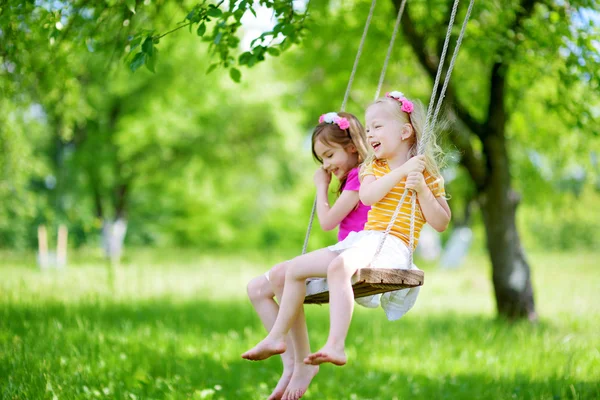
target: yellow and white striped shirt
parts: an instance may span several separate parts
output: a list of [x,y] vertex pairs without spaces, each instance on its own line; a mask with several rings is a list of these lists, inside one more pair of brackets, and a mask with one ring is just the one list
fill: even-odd
[[[372,206],[368,214],[368,219],[363,230],[385,231],[404,192],[406,178],[398,183],[394,188],[379,201]],[[409,193],[405,198],[395,222],[389,233],[399,238],[409,247],[410,237],[411,197]],[[369,165],[365,165],[360,174],[361,181],[364,176],[373,175],[378,179],[391,171],[385,160],[375,160]],[[425,169],[424,174],[425,182],[435,197],[445,196],[445,192],[443,179],[439,176],[430,175]],[[415,212],[414,229],[414,247],[416,248],[422,227],[426,221],[422,213],[418,199],[417,199]]]

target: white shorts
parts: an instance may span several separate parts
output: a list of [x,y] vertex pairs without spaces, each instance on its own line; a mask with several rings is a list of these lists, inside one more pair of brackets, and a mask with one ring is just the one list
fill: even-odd
[[[377,258],[373,260],[375,252],[384,234],[382,231],[370,231],[352,232],[342,241],[327,248],[339,254],[352,250],[352,260],[365,268],[369,267],[378,268],[419,269],[413,264],[408,266],[410,255],[409,250],[402,240],[390,234],[385,238],[384,246]],[[374,309],[380,305],[385,311],[388,320],[397,320],[412,308],[416,300],[421,287],[414,287],[356,299],[357,304]]]

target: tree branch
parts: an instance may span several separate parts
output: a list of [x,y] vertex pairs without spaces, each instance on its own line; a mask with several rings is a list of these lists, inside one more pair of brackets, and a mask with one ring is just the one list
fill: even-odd
[[[505,98],[506,74],[510,64],[512,56],[516,50],[517,46],[513,46],[513,50],[506,51],[507,56],[492,65],[490,76],[490,93],[489,98],[487,120],[484,125],[486,127],[484,134],[504,135],[504,130],[507,118],[504,100]],[[509,29],[519,33],[523,28],[523,23],[526,18],[530,17],[533,12],[536,3],[544,2],[539,0],[523,0],[517,10],[515,18]],[[515,35],[515,40],[518,41],[518,35]],[[501,54],[505,52],[500,50]]]
[[[408,3],[403,16],[402,27],[404,34],[421,64],[432,79],[434,80],[439,66],[439,57],[428,52],[426,48],[425,38],[417,30],[410,16]],[[479,123],[467,110],[455,95],[455,91],[452,83],[449,83],[446,96],[451,99],[457,115],[471,131],[481,138],[484,134],[484,129],[483,124]],[[393,0],[396,7],[400,6],[400,0]]]
[[465,126],[463,121],[459,118],[455,118],[454,123],[454,129],[449,129],[448,134],[450,139],[460,152],[461,154],[460,164],[464,166],[479,192],[483,187],[486,180],[486,170],[481,155],[479,155],[475,152],[471,143],[471,136],[467,133],[469,129]]
[[127,203],[127,197],[129,186],[129,181],[124,183],[120,184],[115,188],[115,202],[114,206],[115,210],[115,220],[122,218],[126,218],[127,211],[126,207]]
[[[484,134],[484,126],[476,120],[458,100],[453,89],[453,84],[449,83],[446,97],[448,102],[452,104],[452,111],[456,118],[454,123],[455,129],[450,130],[449,137],[457,148],[461,153],[461,163],[467,170],[476,186],[480,188],[484,185],[486,173],[486,170],[480,156],[479,158],[472,147],[470,135],[463,132],[471,131],[481,138]],[[439,64],[439,57],[427,52],[424,35],[419,34],[409,14],[407,8],[403,16],[402,26],[404,34],[421,64],[432,79],[436,79],[435,78]],[[396,7],[400,5],[400,0],[393,0]]]

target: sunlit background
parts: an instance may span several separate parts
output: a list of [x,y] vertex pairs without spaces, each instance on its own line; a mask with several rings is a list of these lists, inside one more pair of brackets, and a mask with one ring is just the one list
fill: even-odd
[[[309,138],[320,114],[340,108],[370,5],[368,1],[292,2],[297,15],[308,12],[300,42],[282,49],[283,33],[270,43],[278,49],[253,66],[219,65],[207,73],[220,59],[212,32],[219,19],[208,21],[206,35],[199,37],[198,24],[171,32],[154,44],[153,63],[131,72],[133,40],[140,34],[160,36],[180,26],[196,3],[185,1],[7,1],[0,5],[0,397],[9,399],[122,398],[263,399],[277,382],[280,365],[276,358],[262,364],[243,362],[238,356],[265,334],[244,293],[247,281],[276,263],[300,254],[315,194],[312,177],[318,165],[312,158]],[[600,22],[598,1],[510,1],[476,1],[445,100],[441,140],[447,156],[443,172],[454,220],[444,234],[425,229],[415,261],[425,272],[425,285],[415,308],[399,322],[387,322],[381,310],[358,309],[348,340],[349,365],[343,368],[323,367],[304,398],[313,399],[457,399],[591,399],[600,397],[600,302],[598,272],[600,253]],[[433,81],[427,62],[437,62],[452,2],[410,0],[396,43],[383,86],[428,103]],[[500,319],[492,275],[499,268],[488,250],[506,234],[529,264],[538,323]],[[399,1],[378,2],[346,108],[364,122],[364,108],[373,100]],[[279,24],[270,0],[246,12],[230,46],[235,59],[255,46],[254,39]],[[511,185],[503,194],[518,202],[516,212],[502,209],[506,220],[516,221],[517,238],[507,231],[496,237],[483,205],[495,201],[486,186],[499,170]],[[484,137],[494,132],[492,98],[503,105],[505,121],[499,136],[507,158],[492,163]],[[313,347],[321,346],[327,334],[329,308],[313,306],[307,310]],[[315,221],[308,247],[314,250],[336,242],[336,232],[323,232]],[[495,93],[493,65],[502,65],[503,89]],[[452,38],[457,38],[468,1],[461,6]],[[436,57],[423,59],[419,48]],[[233,68],[242,72],[236,83]]]

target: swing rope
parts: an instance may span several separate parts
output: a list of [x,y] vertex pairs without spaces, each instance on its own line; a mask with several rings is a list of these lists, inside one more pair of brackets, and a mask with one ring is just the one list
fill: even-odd
[[360,58],[361,58],[368,31],[370,26],[376,3],[376,0],[372,0],[370,10],[365,25],[357,53],[355,59],[349,80],[347,86],[341,107],[341,111],[345,111],[346,106],[357,69]]
[[[418,154],[422,154],[429,139],[431,132],[437,121],[438,116],[453,69],[466,29],[467,23],[470,17],[474,1],[475,0],[471,0],[469,4],[453,54],[440,95],[431,123],[428,126],[426,122],[426,133],[429,132],[418,145]],[[412,265],[413,261],[414,243],[414,217],[416,209],[416,195],[413,190],[411,197],[411,229],[409,249],[410,251],[409,265]],[[440,65],[438,67],[438,71],[442,69],[443,61],[440,61]],[[455,14],[454,8],[456,8],[458,1],[457,0],[453,9],[453,14]],[[447,39],[450,37],[450,28],[447,35]],[[447,46],[447,41],[446,39],[444,52]],[[434,94],[436,89],[435,88],[433,92]]]
[[403,0],[400,7],[396,18],[394,27],[392,35],[390,42],[388,46],[386,57],[381,71],[379,80],[377,88],[375,93],[374,100],[378,99],[380,94],[387,68],[391,55],[393,47],[399,28],[401,19],[404,11],[405,5],[407,0]]
[[[455,0],[452,11],[436,76],[428,109],[423,136],[420,141],[417,148],[417,155],[423,154],[427,142],[432,133],[433,127],[437,121],[438,116],[458,53],[465,33],[467,24],[474,4],[474,0],[470,0],[469,6],[462,25],[460,33],[455,46],[449,67],[446,73],[440,96],[437,100],[436,108],[432,118],[432,113],[436,100],[437,90],[442,72],[454,22],[458,7],[459,0]],[[375,261],[382,249],[386,238],[392,228],[401,209],[407,195],[410,191],[411,210],[410,223],[409,248],[409,266],[413,265],[414,241],[414,228],[416,208],[416,193],[412,190],[406,189],[397,205],[393,215],[376,250],[371,265]]]
[[[459,36],[457,40],[454,52],[448,69],[447,76],[451,76],[457,56],[463,40],[466,29],[467,23],[470,17],[472,9],[474,4],[474,0],[471,0],[468,7]],[[432,121],[430,126],[435,126],[438,116],[445,94],[449,81],[447,78],[444,83]],[[425,146],[424,142],[419,144],[424,146],[418,150],[422,151]]]
[[[417,155],[422,154],[428,141],[437,120],[453,68],[463,39],[473,6],[475,0],[470,0],[469,6],[463,22],[461,30],[455,46],[449,67],[446,73],[441,92],[436,104],[436,96],[451,35],[452,29],[458,8],[459,0],[455,0],[452,10],[434,84],[428,108],[423,136],[417,148]],[[371,262],[371,266],[381,251],[385,241],[395,222],[405,200],[410,191],[411,197],[410,234],[409,241],[409,265],[413,264],[414,229],[416,206],[416,194],[411,190],[405,189],[403,194],[385,231]],[[376,92],[375,99],[379,96],[389,61],[392,48],[398,31],[399,25],[405,6],[406,0],[403,0],[399,9],[392,36],[381,73]],[[349,83],[345,94],[342,111],[345,107],[356,70],[372,15],[375,1],[373,1],[359,48]],[[305,254],[316,208],[316,198],[315,198],[303,249],[303,254]],[[380,288],[385,288],[385,282],[381,281]],[[310,302],[321,302],[316,299]],[[435,103],[436,105],[433,113]]]
[[[363,31],[361,39],[354,62],[341,107],[341,111],[345,111],[352,85],[354,81],[360,58],[361,58],[368,31],[370,26],[376,3],[376,0],[372,0],[369,12]],[[304,242],[301,254],[305,254],[307,250],[310,235],[316,211],[317,201],[317,196],[315,196]]]

